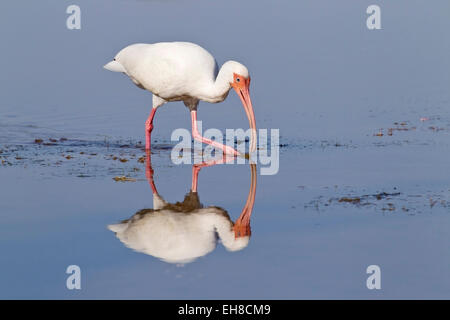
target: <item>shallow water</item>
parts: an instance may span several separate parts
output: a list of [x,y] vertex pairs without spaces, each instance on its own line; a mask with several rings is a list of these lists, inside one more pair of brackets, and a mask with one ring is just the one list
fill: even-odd
[[[0,32],[12,48],[0,62],[2,93],[0,108],[0,260],[0,298],[225,298],[449,298],[450,286],[450,185],[450,115],[449,2],[435,0],[432,5],[414,1],[382,2],[383,30],[370,32],[365,27],[365,10],[371,2],[353,3],[349,1],[308,3],[252,1],[205,5],[205,0],[194,5],[187,1],[116,1],[114,6],[104,6],[103,1],[80,3],[84,17],[81,31],[65,30],[65,3],[42,1],[37,5],[21,1],[0,4],[1,12],[11,12],[0,20]],[[122,47],[133,42],[154,42],[163,40],[188,40],[202,44],[214,54],[220,64],[232,57],[248,66],[252,75],[252,96],[258,128],[280,128],[280,171],[272,176],[257,175],[255,203],[251,215],[251,237],[241,251],[228,251],[221,237],[207,233],[207,253],[192,260],[170,263],[123,241],[107,227],[133,217],[138,211],[155,208],[152,190],[146,175],[145,153],[142,149],[144,123],[152,96],[132,85],[125,77],[100,69]],[[157,111],[151,159],[155,188],[168,203],[182,202],[192,187],[192,165],[174,165],[170,159],[172,130],[191,126],[188,111],[181,103],[171,103]],[[198,180],[198,196],[204,208],[217,207],[226,211],[219,223],[216,216],[207,216],[204,228],[237,221],[245,205],[251,188],[251,166],[220,164],[200,169]],[[232,92],[226,101],[216,105],[200,104],[199,115],[205,128],[247,127],[247,121],[238,98]],[[366,267],[376,264],[382,269],[382,290],[366,289]],[[79,265],[82,273],[81,291],[66,289],[66,268],[70,265]],[[222,17],[229,17],[234,21],[224,29]],[[32,8],[35,16],[46,18],[28,20]]]

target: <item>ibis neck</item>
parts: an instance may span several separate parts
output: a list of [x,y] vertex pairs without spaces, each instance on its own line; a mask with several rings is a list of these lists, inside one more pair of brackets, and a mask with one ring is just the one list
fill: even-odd
[[230,76],[230,71],[228,67],[224,64],[220,69],[216,77],[217,78],[208,84],[210,85],[205,86],[205,90],[202,100],[213,103],[221,102],[226,98],[231,88],[229,80],[231,78],[232,80],[232,72]]

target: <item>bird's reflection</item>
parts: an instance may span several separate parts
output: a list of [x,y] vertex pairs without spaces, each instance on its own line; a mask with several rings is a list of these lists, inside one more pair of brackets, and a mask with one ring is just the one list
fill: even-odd
[[153,177],[150,153],[147,151],[146,164],[146,175],[153,193],[153,209],[142,209],[128,219],[116,224],[108,225],[109,229],[114,232],[121,242],[131,249],[156,257],[168,263],[188,263],[213,251],[219,238],[227,250],[232,251],[241,250],[247,246],[251,235],[250,220],[255,200],[256,184],[256,165],[251,163],[251,184],[246,203],[238,219],[233,223],[227,211],[219,207],[214,206],[204,207],[200,203],[197,191],[198,175],[201,168],[227,162],[226,158],[219,161],[212,161],[194,165],[192,169],[192,184],[191,189],[182,202],[168,203],[161,197],[157,191]]

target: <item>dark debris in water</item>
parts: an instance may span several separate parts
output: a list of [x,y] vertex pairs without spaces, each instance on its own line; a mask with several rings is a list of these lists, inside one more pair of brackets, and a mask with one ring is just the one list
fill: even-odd
[[134,178],[129,177],[125,176],[117,176],[113,178],[114,181],[119,182],[135,182],[138,181]]
[[361,204],[369,204],[369,202],[367,201],[374,200],[380,200],[388,198],[389,199],[393,197],[398,196],[401,194],[400,192],[392,193],[381,192],[373,195],[365,195],[354,197],[342,197],[336,200],[341,203],[344,202],[344,203]]
[[[0,145],[0,166],[19,166],[32,169],[34,167],[50,169],[50,174],[54,176],[72,176],[80,178],[85,178],[113,176],[115,181],[134,181],[141,176],[137,173],[144,169],[146,159],[145,154],[144,147],[141,142],[128,141],[125,143],[121,141],[88,141],[84,140],[70,139],[63,137],[55,137],[47,138],[35,137],[30,143],[16,144],[8,144]],[[152,148],[153,155],[172,148],[171,144],[154,144]]]
[[422,117],[416,121],[397,121],[393,122],[393,126],[386,128],[382,128],[372,135],[379,137],[388,136],[392,136],[396,133],[413,131],[417,131],[420,129],[421,132],[431,131],[432,132],[446,131],[450,131],[450,128],[448,124],[443,124],[440,116],[434,116],[430,117]]
[[[326,140],[315,141],[311,140],[292,140],[286,143],[280,143],[279,145],[280,151],[287,151],[295,149],[305,150],[322,149],[322,150],[329,149],[334,149],[341,148],[346,149],[355,148],[359,147],[352,141],[341,141],[334,139],[330,139]],[[264,147],[262,148],[258,148],[258,150],[263,149],[267,149]]]
[[[348,208],[363,209],[378,211],[384,213],[393,212],[391,213],[400,212],[405,213],[409,215],[413,215],[419,213],[428,212],[441,209],[447,212],[450,207],[450,190],[443,190],[439,192],[433,192],[429,191],[423,194],[409,194],[398,192],[381,192],[373,194],[338,196],[327,196],[324,194],[317,196],[302,206],[306,209],[312,209],[319,211],[331,210],[339,206],[343,206]],[[327,190],[333,190],[338,193],[336,185],[334,188],[324,188]],[[302,191],[307,189],[303,186]]]

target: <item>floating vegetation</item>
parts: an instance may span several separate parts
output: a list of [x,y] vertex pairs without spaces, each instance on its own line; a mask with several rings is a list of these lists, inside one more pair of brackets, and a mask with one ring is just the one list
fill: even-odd
[[[393,126],[386,129],[381,128],[377,132],[373,134],[373,136],[382,137],[386,135],[389,136],[393,136],[395,132],[401,132],[416,131],[419,127],[407,121],[397,121],[393,122]],[[443,131],[447,131],[449,130],[448,126],[446,127],[441,126],[437,125],[429,125],[428,127],[424,127],[423,124],[425,122],[435,122],[441,119],[438,117],[422,117],[418,120],[422,123],[420,125],[424,131],[425,130],[434,132]]]
[[387,212],[402,212],[411,215],[423,212],[427,212],[438,207],[446,209],[450,206],[450,201],[448,191],[442,191],[442,193],[431,193],[423,195],[417,194],[406,194],[397,192],[381,192],[373,194],[366,194],[358,196],[353,196],[327,197],[323,195],[318,196],[304,205],[304,209],[313,209],[317,211],[329,210],[339,205],[350,206],[358,209],[369,208],[376,211]]
[[114,181],[119,182],[135,182],[138,181],[134,178],[132,178],[124,176],[117,176],[113,178]]
[[399,196],[401,194],[400,192],[390,193],[383,192],[379,193],[370,195],[365,195],[354,197],[343,197],[339,198],[331,199],[332,201],[336,201],[340,203],[349,203],[357,205],[368,205],[373,204],[369,201],[373,200],[377,200],[378,201],[384,199],[390,199],[393,197]]
[[146,158],[147,157],[143,156],[139,158],[138,158],[137,162],[141,163],[145,163]]
[[[15,166],[20,166],[24,168],[31,169],[35,166],[41,168],[50,168],[48,174],[52,176],[65,176],[69,175],[81,178],[92,178],[106,176],[114,177],[114,181],[129,182],[133,182],[138,180],[139,172],[143,171],[146,158],[143,145],[138,142],[128,141],[125,145],[123,142],[99,141],[91,141],[52,137],[48,138],[38,137],[32,139],[31,142],[19,144],[4,144],[0,145],[0,167]],[[158,150],[164,150],[168,147],[164,146]],[[156,154],[163,151],[157,151],[151,150]],[[137,158],[137,163],[131,160]],[[155,150],[158,144],[154,144]]]

